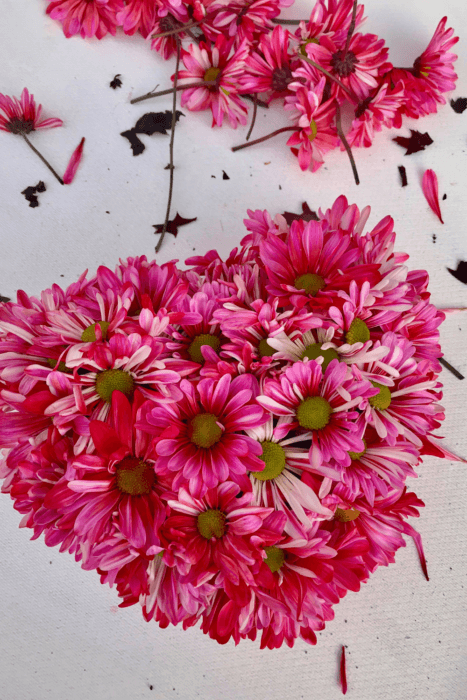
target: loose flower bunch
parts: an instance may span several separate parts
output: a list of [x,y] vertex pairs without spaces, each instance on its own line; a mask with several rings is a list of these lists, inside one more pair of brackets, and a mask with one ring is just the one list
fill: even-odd
[[[376,135],[384,127],[401,127],[403,116],[417,118],[437,111],[438,105],[445,104],[444,94],[454,89],[457,76],[452,65],[457,57],[450,50],[458,40],[452,28],[446,28],[447,18],[441,20],[425,51],[415,59],[412,67],[398,68],[388,61],[388,50],[383,39],[373,34],[360,32],[364,19],[364,7],[353,0],[317,0],[308,20],[300,22],[294,34],[282,25],[294,22],[278,19],[282,8],[293,4],[293,0],[131,0],[51,0],[46,13],[62,22],[65,34],[102,38],[107,32],[114,34],[119,25],[127,35],[139,31],[166,60],[177,54],[175,89],[182,90],[181,106],[193,111],[212,109],[213,125],[221,126],[226,117],[233,128],[247,123],[248,104],[254,103],[252,129],[258,104],[265,106],[276,100],[280,100],[292,123],[264,137],[240,146],[245,147],[284,132],[293,132],[287,142],[298,159],[300,168],[314,172],[320,168],[327,152],[336,148],[348,151],[358,183],[350,147],[370,147]],[[342,109],[353,114],[350,130],[344,135],[341,121]],[[169,92],[164,90],[136,98],[135,102]],[[185,69],[178,70],[180,57]]]
[[4,453],[0,466],[3,487],[35,539],[44,534],[45,544],[73,553],[84,569],[98,571],[102,583],[115,585],[123,607],[139,603],[145,619],[187,628],[199,623],[203,632],[221,643],[260,636],[262,647],[292,646],[297,637],[313,644],[346,591],[357,591],[378,566],[393,563],[396,550],[405,545],[403,534],[414,537],[427,576],[420,536],[407,521],[424,503],[404,486],[425,454],[459,459],[439,444],[434,434],[444,417],[438,378],[440,350],[438,328],[445,315],[431,304],[426,271],[406,269],[407,254],[394,252],[395,234],[390,216],[365,233],[369,207],[361,211],[341,195],[329,210],[294,221],[289,228],[283,216],[250,210],[246,237],[224,262],[215,250],[187,261],[191,268],[181,272],[172,261],[160,266],[142,256],[121,261],[114,272],[102,266],[90,280],[84,274],[64,291],[56,284],[36,298],[19,291],[17,301],[0,304],[0,445]]

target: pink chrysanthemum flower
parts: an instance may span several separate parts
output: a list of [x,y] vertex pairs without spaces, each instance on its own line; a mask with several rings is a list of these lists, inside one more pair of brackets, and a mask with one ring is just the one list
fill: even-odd
[[320,168],[324,161],[324,154],[336,147],[338,141],[335,123],[335,109],[332,100],[322,103],[322,98],[326,80],[322,78],[313,90],[302,87],[300,83],[292,83],[291,87],[297,86],[296,91],[285,98],[285,110],[296,110],[299,114],[294,114],[290,117],[300,128],[289,139],[287,143],[298,158],[300,167],[303,171],[309,169],[314,172]]
[[210,25],[213,32],[220,32],[229,38],[235,37],[238,43],[244,40],[250,43],[264,33],[274,28],[271,19],[280,15],[281,8],[292,4],[294,0],[233,0],[227,4],[213,4],[210,8],[212,18]]
[[165,36],[158,36],[156,35],[175,30],[179,30],[183,25],[189,23],[190,17],[184,4],[180,3],[171,3],[157,8],[153,23],[149,30],[152,38],[151,44],[151,48],[161,54],[166,61],[177,52],[177,41],[181,41],[187,36],[186,32],[180,31],[176,33]]
[[123,0],[53,0],[49,4],[46,11],[52,18],[61,22],[63,26],[63,32],[67,38],[80,33],[82,38],[95,37],[100,40],[108,33],[115,35],[119,21],[116,16],[124,7]]
[[176,403],[146,404],[139,423],[140,428],[156,436],[156,451],[169,472],[175,472],[173,488],[178,489],[181,485],[188,484],[191,493],[197,497],[203,496],[207,490],[228,479],[248,485],[247,470],[259,471],[265,466],[259,458],[261,446],[245,434],[244,430],[254,428],[264,422],[264,412],[254,401],[254,392],[258,392],[256,381],[253,377],[246,375],[232,379],[227,373],[217,381],[210,379],[202,379],[196,387],[183,379],[179,385],[183,396]]
[[332,458],[343,462],[344,466],[350,464],[349,451],[358,452],[364,449],[364,445],[357,433],[356,421],[359,414],[351,408],[365,408],[367,401],[375,392],[369,381],[357,381],[348,366],[333,359],[324,372],[317,362],[311,359],[308,363],[298,362],[287,368],[279,380],[272,379],[265,383],[263,395],[257,397],[258,403],[274,415],[289,417],[289,429],[298,428],[304,430],[304,439],[311,439],[311,445],[309,454],[311,467],[318,467]]
[[[318,0],[315,4],[311,11],[310,17],[307,22],[302,21],[295,33],[300,42],[302,52],[306,55],[304,47],[310,43],[318,43],[321,36],[329,36],[337,43],[345,43],[352,19],[353,0]],[[363,16],[364,9],[363,5],[358,5],[356,16],[355,29],[358,29],[364,21]]]
[[392,88],[389,82],[384,83],[381,87],[377,88],[376,94],[372,94],[357,106],[354,119],[350,131],[345,135],[350,146],[371,147],[376,132],[380,132],[384,126],[390,128],[401,128],[402,120],[400,110],[406,98],[405,85],[400,81]]
[[268,102],[285,94],[289,85],[294,79],[290,65],[290,57],[288,49],[291,34],[280,26],[276,26],[272,32],[261,37],[257,50],[252,50],[246,60],[246,70],[242,80],[242,86],[247,93],[268,93]]
[[24,88],[21,95],[20,99],[4,95],[0,93],[0,111],[5,114],[0,114],[0,129],[15,134],[28,134],[35,130],[43,128],[53,128],[63,126],[62,120],[57,118],[49,118],[40,120],[42,109],[42,105],[36,105],[33,95],[28,92],[27,88]]
[[[148,36],[155,24],[157,3],[155,0],[128,0],[124,8],[117,13],[117,21],[127,35],[134,35],[138,30],[145,39]],[[168,31],[163,29],[160,31]]]
[[187,70],[179,71],[179,85],[184,86],[184,81],[195,82],[209,82],[207,86],[188,88],[182,92],[181,106],[193,111],[197,111],[210,108],[213,115],[212,125],[222,126],[224,116],[227,116],[232,127],[236,128],[238,124],[245,125],[247,121],[247,109],[239,94],[239,79],[243,73],[245,61],[248,55],[248,46],[246,42],[242,42],[231,56],[233,40],[228,41],[221,34],[212,47],[202,41],[199,45],[190,44],[188,51],[182,51],[182,59]]

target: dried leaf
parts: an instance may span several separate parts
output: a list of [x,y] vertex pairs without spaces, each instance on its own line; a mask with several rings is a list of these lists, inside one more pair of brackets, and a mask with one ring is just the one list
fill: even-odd
[[109,84],[109,86],[115,90],[116,89],[122,87],[122,82],[120,79],[121,74],[116,74],[113,79]]
[[[167,130],[171,128],[172,120],[172,111],[166,110],[165,112],[151,113],[147,113],[140,117],[133,128],[120,133],[121,135],[129,140],[134,156],[141,154],[145,150],[145,146],[136,134],[152,135],[156,133],[167,135]],[[177,110],[175,114],[176,122],[184,115],[181,111]]]
[[459,261],[458,265],[456,270],[454,270],[447,268],[450,273],[458,280],[464,284],[467,284],[467,262],[463,261]]
[[5,296],[0,295],[0,303],[5,303],[11,300],[11,299]]
[[224,170],[223,169],[223,174],[222,179],[225,180],[230,180],[230,178]]
[[141,154],[145,150],[145,146],[132,129],[121,133],[121,135],[129,140],[132,151],[134,156]]
[[411,135],[410,137],[397,137],[393,139],[396,143],[406,149],[406,153],[403,155],[409,155],[423,150],[434,142],[426,131],[424,134],[418,131],[410,129]]
[[36,193],[41,193],[46,191],[46,187],[43,181],[39,181],[36,186],[29,186],[21,192],[25,197],[26,200],[29,201],[29,205],[31,208],[35,208],[39,206],[39,201]]
[[302,220],[307,222],[313,220],[318,222],[319,218],[315,212],[311,210],[307,202],[302,202],[302,214],[297,214],[290,212],[284,212],[283,215],[286,220],[287,224],[290,226],[293,221]]
[[398,166],[398,169],[400,174],[402,187],[404,187],[408,185],[406,170],[407,169],[403,166]]
[[[176,237],[178,233],[178,227],[185,225],[197,220],[197,217],[189,219],[186,219],[180,216],[177,211],[177,213],[173,220],[169,220],[166,231],[170,233]],[[163,232],[164,224],[153,225],[156,234]]]
[[452,109],[458,114],[462,114],[467,108],[467,98],[462,98],[462,97],[455,100],[452,99],[450,102]]

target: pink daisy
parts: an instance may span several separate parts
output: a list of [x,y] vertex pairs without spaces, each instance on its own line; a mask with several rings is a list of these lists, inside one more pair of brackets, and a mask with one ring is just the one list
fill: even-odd
[[405,85],[400,81],[392,88],[390,83],[386,82],[378,88],[376,94],[372,94],[357,106],[351,130],[345,135],[350,146],[371,147],[376,132],[380,132],[384,126],[390,128],[400,128],[402,124],[402,119],[400,111],[406,98]]
[[61,22],[63,26],[63,32],[67,38],[80,33],[82,38],[95,37],[100,40],[108,33],[115,35],[119,21],[116,16],[124,7],[123,0],[53,0],[49,4],[46,11],[52,18]]
[[148,36],[155,23],[157,3],[155,0],[128,0],[124,8],[117,13],[117,19],[118,25],[122,26],[124,32],[128,35],[134,35],[138,30],[145,39]]
[[264,423],[264,411],[254,401],[254,393],[258,392],[256,380],[248,374],[233,379],[227,373],[218,380],[202,379],[196,387],[183,379],[180,384],[182,398],[175,403],[157,403],[156,407],[149,403],[145,405],[139,423],[140,428],[156,436],[156,450],[163,464],[169,472],[174,472],[174,490],[188,483],[190,491],[197,497],[204,495],[207,490],[228,479],[235,481],[248,487],[247,470],[260,471],[265,466],[258,457],[261,453],[261,446],[242,432]]
[[49,118],[40,120],[42,108],[42,105],[35,105],[34,95],[29,94],[27,88],[24,88],[20,99],[4,95],[0,93],[0,113],[0,129],[15,134],[28,134],[35,130],[43,128],[53,128],[63,126],[62,120],[57,118]]
[[175,3],[160,7],[154,13],[154,20],[150,30],[152,39],[150,47],[160,53],[166,61],[177,52],[177,40],[181,41],[187,36],[186,32],[180,31],[176,33],[165,36],[156,36],[166,32],[170,32],[181,27],[189,22],[190,18],[185,5],[182,3],[177,4]]
[[[318,43],[322,35],[329,36],[337,43],[345,43],[352,18],[353,0],[318,0],[315,4],[311,11],[310,17],[307,22],[301,22],[295,34],[300,41],[301,46],[304,47],[310,43]],[[363,15],[364,9],[363,5],[358,5],[356,17],[355,30],[364,22]]]
[[203,41],[198,45],[190,44],[188,51],[182,50],[182,59],[187,70],[179,71],[179,85],[183,87],[184,81],[193,82],[208,81],[210,85],[188,88],[182,92],[181,105],[193,111],[197,111],[210,108],[213,115],[212,125],[221,125],[226,114],[232,127],[236,128],[238,123],[245,125],[247,121],[247,108],[239,96],[239,85],[238,81],[244,70],[245,61],[248,55],[248,46],[246,42],[242,42],[231,56],[233,40],[227,40],[221,34],[216,40],[215,44],[210,46]]
[[213,18],[210,24],[213,32],[220,32],[229,38],[235,37],[238,43],[246,40],[250,43],[264,33],[274,28],[271,19],[280,15],[281,6],[288,6],[292,4],[293,0],[233,0],[227,4],[213,4],[210,9]]
[[268,102],[285,94],[289,85],[294,79],[290,65],[290,57],[288,51],[290,33],[280,26],[276,26],[273,31],[262,36],[257,50],[252,50],[246,60],[246,71],[242,81],[243,88],[249,93],[268,93]]
[[278,380],[272,379],[265,383],[263,395],[257,397],[258,403],[274,415],[289,417],[289,429],[298,428],[304,431],[303,439],[311,439],[309,457],[312,468],[319,467],[332,458],[346,465],[350,464],[349,451],[359,452],[365,447],[357,432],[356,420],[359,414],[351,408],[364,408],[369,397],[376,392],[368,381],[356,381],[350,369],[344,364],[333,359],[324,372],[319,364],[312,359],[308,363],[298,362],[287,368]]

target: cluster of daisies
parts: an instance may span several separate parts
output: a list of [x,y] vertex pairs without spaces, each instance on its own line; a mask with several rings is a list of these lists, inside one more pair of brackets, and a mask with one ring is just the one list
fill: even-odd
[[[51,17],[62,22],[66,36],[102,37],[108,32],[114,34],[119,25],[127,35],[139,31],[166,60],[180,51],[184,69],[176,72],[177,89],[182,89],[181,106],[194,111],[212,109],[213,125],[221,125],[226,117],[234,128],[247,123],[248,107],[254,105],[253,120],[258,104],[266,105],[279,99],[291,122],[277,132],[292,131],[287,143],[298,158],[301,169],[315,171],[323,164],[325,154],[334,148],[369,147],[382,127],[401,127],[403,116],[417,118],[437,111],[437,105],[446,103],[443,94],[454,89],[457,76],[452,65],[457,58],[450,50],[458,40],[452,28],[446,28],[447,17],[442,19],[426,49],[414,62],[412,67],[398,68],[388,61],[388,50],[383,39],[375,35],[359,31],[364,21],[364,7],[353,0],[317,0],[307,21],[301,21],[295,33],[281,26],[279,16],[282,8],[291,5],[293,0],[115,0],[52,0],[46,10]],[[354,116],[350,128],[345,136],[341,122],[341,110]]]
[[274,648],[299,638],[311,643],[333,614],[332,606],[350,590],[355,592],[377,567],[391,563],[406,534],[414,538],[424,565],[420,536],[407,521],[424,504],[404,486],[425,453],[455,459],[432,435],[442,420],[438,327],[445,315],[430,304],[427,272],[406,269],[407,255],[393,251],[395,236],[390,216],[365,233],[369,207],[361,212],[341,195],[329,210],[288,225],[282,216],[251,210],[245,223],[249,233],[224,262],[214,250],[186,262],[191,268],[183,272],[172,262],[160,266],[142,256],[121,261],[114,272],[102,266],[90,280],[84,274],[64,291],[56,284],[36,298],[19,291],[17,301],[0,304],[0,477],[34,539],[43,534],[46,544],[74,554],[85,570],[97,570],[103,583],[115,585],[123,607],[139,603],[145,619],[187,628],[199,623],[203,632],[222,643],[261,636],[261,646]]

